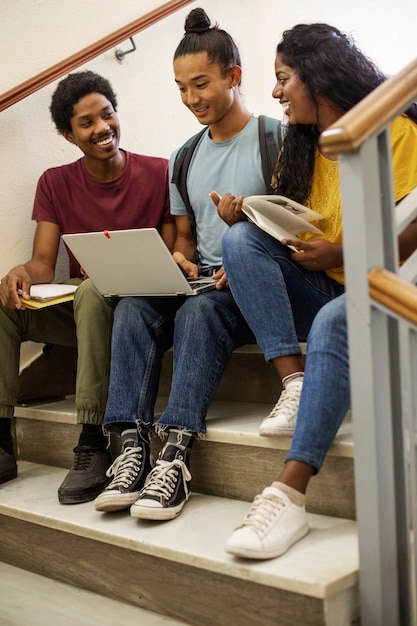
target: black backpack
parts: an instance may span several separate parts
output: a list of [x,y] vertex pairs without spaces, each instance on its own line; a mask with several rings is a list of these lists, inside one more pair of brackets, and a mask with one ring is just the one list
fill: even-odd
[[[258,116],[258,129],[262,168],[266,187],[269,193],[274,193],[271,183],[272,176],[280,148],[282,143],[281,134],[281,121],[262,115]],[[186,208],[194,238],[196,239],[196,232],[195,215],[190,203],[186,183],[188,170],[192,156],[196,147],[204,133],[208,131],[208,126],[192,137],[179,149],[174,164],[171,182],[176,185]]]

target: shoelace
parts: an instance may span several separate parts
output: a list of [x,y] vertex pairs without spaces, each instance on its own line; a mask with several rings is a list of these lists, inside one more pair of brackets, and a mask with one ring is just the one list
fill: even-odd
[[299,405],[301,393],[301,389],[295,388],[291,388],[282,390],[280,397],[278,401],[267,417],[271,418],[275,417],[280,414],[285,416],[288,420],[292,418],[295,411],[297,411]]
[[94,455],[95,450],[88,449],[74,448],[74,455],[75,453],[72,469],[76,471],[83,471],[88,470]]
[[142,458],[142,453],[141,448],[135,447],[127,447],[114,461],[106,473],[109,478],[115,476],[106,489],[110,489],[121,486],[125,488],[129,487],[137,476],[140,470]]
[[250,509],[246,515],[240,527],[246,526],[250,526],[256,533],[261,534],[265,532],[276,513],[286,507],[286,502],[277,495],[271,494],[260,494],[256,496]]
[[186,465],[183,461],[177,459],[173,461],[158,460],[155,466],[148,476],[143,493],[144,496],[149,495],[161,496],[166,500],[168,500],[174,491],[179,471],[182,473],[186,494],[188,494],[187,481],[191,481],[191,475]]

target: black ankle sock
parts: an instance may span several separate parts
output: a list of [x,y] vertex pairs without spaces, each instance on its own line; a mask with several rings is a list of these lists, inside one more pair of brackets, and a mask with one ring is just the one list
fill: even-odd
[[82,430],[79,439],[79,446],[86,446],[106,450],[108,443],[108,438],[103,433],[101,425],[91,424],[83,424]]
[[0,447],[6,452],[12,455],[14,451],[13,448],[13,441],[11,433],[11,418],[0,418]]

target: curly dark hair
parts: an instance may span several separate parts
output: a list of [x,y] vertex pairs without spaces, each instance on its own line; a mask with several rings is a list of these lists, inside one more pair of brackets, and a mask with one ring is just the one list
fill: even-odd
[[71,119],[74,114],[73,106],[83,97],[91,93],[99,93],[105,96],[111,103],[115,111],[117,110],[117,101],[116,96],[108,80],[101,76],[91,71],[81,71],[68,74],[64,79],[60,81],[52,97],[50,108],[52,118],[59,133],[71,132]]
[[[320,95],[345,111],[349,110],[373,90],[387,78],[374,63],[359,50],[351,37],[332,26],[322,23],[300,24],[284,32],[276,50],[284,64],[294,69],[313,99]],[[320,132],[316,125],[297,125],[288,125],[283,144],[284,148],[277,163],[275,178],[278,193],[292,198],[302,203],[308,198],[311,188],[316,149]],[[417,108],[415,104],[406,110],[410,118],[417,122]]]
[[206,52],[210,61],[219,65],[222,71],[224,77],[230,69],[236,65],[241,66],[241,60],[239,51],[232,37],[225,31],[219,28],[217,23],[212,26],[210,20],[205,12],[203,8],[195,8],[188,15],[185,22],[185,33],[174,54],[174,60],[179,57],[189,54],[197,54],[202,52]]

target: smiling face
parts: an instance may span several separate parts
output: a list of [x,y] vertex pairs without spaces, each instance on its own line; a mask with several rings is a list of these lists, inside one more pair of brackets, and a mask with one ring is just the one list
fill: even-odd
[[276,84],[271,95],[280,101],[284,112],[287,115],[289,124],[316,124],[318,121],[318,113],[317,104],[296,72],[293,68],[284,64],[281,55],[277,54],[275,61],[275,66]]
[[103,161],[109,160],[117,154],[119,150],[120,132],[120,127],[117,115],[110,101],[102,94],[93,92],[80,99],[73,107],[73,115],[71,119],[71,124],[72,132],[63,134],[69,142],[76,144],[84,154],[87,159],[91,159]]
[[174,62],[174,69],[175,81],[179,88],[182,101],[196,117],[200,123],[211,126],[224,120],[231,112],[235,99],[234,89],[239,83],[241,72],[240,67],[236,66],[227,71],[226,76],[219,65],[210,61],[206,52],[194,54],[187,54],[176,58]]
[[282,59],[282,55],[278,53],[275,60],[275,66],[276,84],[271,95],[279,100],[288,119],[289,124],[294,124],[316,125],[319,131],[322,132],[342,116],[345,112],[341,107],[325,97],[317,93],[313,96],[311,92],[301,80],[294,68],[284,64]]

